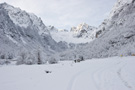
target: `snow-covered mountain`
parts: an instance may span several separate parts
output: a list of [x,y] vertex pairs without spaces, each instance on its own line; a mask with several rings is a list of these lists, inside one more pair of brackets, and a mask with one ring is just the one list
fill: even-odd
[[53,26],[49,25],[51,26],[47,26],[47,28],[49,31],[50,32],[58,32],[58,29]]
[[[67,42],[61,41],[56,43],[54,36],[57,38],[61,37],[66,40],[71,39],[71,41],[75,40],[73,36],[64,36],[67,35],[73,35],[72,32],[74,31],[68,32],[64,30],[59,31],[55,27],[51,26],[48,27],[44,25],[41,19],[34,15],[13,7],[5,3],[0,4],[0,86],[1,90],[135,90],[135,44],[135,0],[118,0],[113,9],[109,17],[102,23],[98,29],[92,31],[95,39],[90,40],[94,40],[86,44],[81,44],[77,47],[66,51],[59,54],[57,52],[63,51],[68,49]],[[83,27],[88,25],[81,25],[85,31],[84,32],[76,31],[78,33],[82,35],[81,39],[85,40],[83,37],[87,35],[86,32],[87,27]],[[46,62],[46,65],[37,65],[27,66],[33,64],[41,64]],[[12,65],[27,64],[29,65],[12,66]],[[74,47],[74,44],[68,44],[72,47]],[[57,53],[57,55],[53,56],[54,53]],[[69,60],[67,61],[60,61],[62,60]],[[49,64],[56,64],[54,65],[47,65]],[[72,33],[72,34],[65,34],[67,33]],[[117,57],[111,57],[116,55]],[[105,58],[106,57],[110,57],[112,58]],[[77,39],[79,40],[80,38],[75,38]],[[127,56],[129,57],[122,57]],[[101,59],[94,59],[99,58]],[[76,28],[73,29],[76,30]]]
[[96,27],[91,26],[87,25],[89,24],[84,23],[80,24],[76,27],[72,27],[70,31],[72,32],[74,37],[79,38],[87,38],[94,39],[95,38],[96,28]]
[[64,46],[66,45],[60,42],[61,43],[57,43],[54,39],[53,40],[49,32],[47,27],[44,24],[40,18],[33,14],[29,13],[25,12],[27,11],[22,11],[21,9],[13,7],[13,6],[7,4],[7,3],[4,3],[0,4],[0,56],[3,57],[8,57],[10,56],[14,57],[18,56],[18,53],[20,53],[24,51],[31,52],[41,49],[39,50],[45,53],[46,54],[50,54],[56,52],[62,51],[68,48],[66,47],[68,46]]
[[[110,30],[111,27],[115,25],[117,25],[117,27],[120,26],[125,22],[126,22],[124,18],[123,17],[124,16],[126,15],[128,19],[129,15],[128,17],[128,11],[127,13],[128,9],[127,11],[128,8],[126,8],[130,5],[128,4],[134,3],[134,0],[118,0],[117,3],[116,2],[108,18],[107,17],[104,21],[99,27],[97,31],[97,36],[96,34],[97,37],[101,35],[101,33],[105,31]],[[121,16],[120,18],[120,14],[124,14],[121,12],[125,12],[124,15],[121,15],[122,17]]]
[[[96,58],[107,57],[124,55],[125,56],[130,55],[134,55],[135,53],[135,7],[135,0],[118,0],[111,12],[109,17],[96,29],[95,27],[92,27],[84,23],[79,25],[78,27],[73,27],[70,32],[68,32],[64,30],[60,31],[56,29],[56,28],[52,26],[46,27],[43,23],[41,19],[32,14],[26,13],[26,12],[8,5],[5,3],[0,5],[0,34],[1,32],[0,40],[1,44],[0,47],[0,51],[2,58],[4,54],[9,54],[5,56],[9,56],[12,54],[17,53],[20,51],[24,51],[19,49],[25,49],[30,51],[34,49],[38,49],[42,50],[46,53],[49,53],[59,51],[63,51],[67,49],[68,48],[74,47],[75,43],[84,43],[84,39],[86,42],[91,42],[87,44],[82,44],[77,47],[76,46],[76,50],[70,50],[60,53],[59,55],[62,60],[66,59],[67,60],[73,59],[79,56],[83,56],[83,57],[88,59],[92,58]],[[75,35],[81,38],[74,37],[72,36]],[[88,36],[87,41],[86,39]]]
[[72,27],[70,31],[65,29],[57,29],[53,26],[50,26],[48,27],[51,35],[54,40],[58,42],[63,41],[63,42],[67,42],[68,44],[72,43],[77,44],[90,42],[95,39],[96,32],[96,28],[88,25],[89,24],[83,23],[81,24],[80,24],[76,27]]
[[68,51],[59,55],[61,56],[65,55],[66,56],[61,58],[65,59],[64,58],[72,59],[76,57],[76,55],[80,55],[84,57],[85,58],[99,58],[103,57],[120,56],[127,56],[134,55],[135,53],[135,0],[118,0],[118,1],[115,5],[110,15],[101,25],[98,29],[98,31],[96,34],[97,39],[96,39],[87,45],[83,47],[81,47],[74,51],[68,52]]

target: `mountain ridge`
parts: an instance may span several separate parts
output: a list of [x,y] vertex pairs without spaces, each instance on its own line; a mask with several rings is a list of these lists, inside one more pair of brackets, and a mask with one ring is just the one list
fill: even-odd
[[66,43],[60,42],[60,43],[55,41],[51,36],[47,28],[42,21],[42,20],[33,14],[30,14],[26,12],[7,4],[8,3],[3,3],[1,4],[0,5],[0,33],[1,31],[0,40],[0,44],[1,42],[0,49],[0,57],[4,55],[6,57],[8,57],[10,54],[14,58],[18,57],[20,53],[26,53],[26,52],[31,55],[32,52],[32,55],[35,51],[39,51],[43,53],[44,59],[46,58],[46,55],[51,55],[57,52],[60,52],[68,48],[65,44]]
[[[88,44],[73,51],[71,52],[73,53],[67,52],[69,51],[59,54],[62,55],[60,56],[65,55],[65,57],[60,57],[63,59],[68,59],[66,58],[74,59],[76,55],[78,55],[82,56],[86,59],[97,58],[103,58],[117,56],[130,56],[134,55],[135,51],[135,28],[135,8],[135,3],[132,2],[132,0],[129,0],[128,3],[121,4],[123,5],[118,9],[114,7],[114,10],[111,11],[116,11],[116,13],[114,13],[112,17],[108,19],[108,18],[101,24],[97,30],[96,35],[97,38],[95,40]],[[118,0],[117,4],[118,3],[119,5],[119,1],[122,1],[123,0]]]
[[61,30],[58,29],[53,26],[50,26],[48,27],[51,35],[54,40],[58,42],[63,41],[63,42],[67,42],[69,45],[70,43],[77,44],[86,43],[90,42],[95,39],[96,31],[97,28],[87,25],[89,24],[84,23],[80,24],[76,27],[73,29],[72,27],[70,31],[65,29]]

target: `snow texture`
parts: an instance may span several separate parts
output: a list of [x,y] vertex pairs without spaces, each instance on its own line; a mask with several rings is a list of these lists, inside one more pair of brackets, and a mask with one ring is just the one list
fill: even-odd
[[1,90],[135,90],[135,63],[135,57],[112,57],[114,58],[99,59],[95,59],[84,61],[79,63],[75,63],[71,61],[67,61],[59,62],[58,64],[50,65],[34,65],[30,66],[26,65],[15,66],[9,65],[11,66],[0,66],[0,86]]

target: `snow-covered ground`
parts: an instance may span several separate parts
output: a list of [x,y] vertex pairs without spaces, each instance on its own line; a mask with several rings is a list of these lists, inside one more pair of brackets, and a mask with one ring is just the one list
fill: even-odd
[[[59,64],[49,65],[30,65],[32,66],[24,65],[16,66],[12,65],[8,66],[0,66],[0,90],[135,90],[135,57],[112,57],[114,58],[99,59],[95,59],[84,61],[79,63],[75,63],[71,61],[67,61],[59,62]],[[46,69],[47,70],[51,71],[51,73],[45,73]]]

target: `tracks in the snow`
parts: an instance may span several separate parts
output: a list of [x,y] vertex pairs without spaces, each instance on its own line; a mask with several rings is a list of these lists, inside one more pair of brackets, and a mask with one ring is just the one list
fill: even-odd
[[[110,86],[115,83],[113,80],[117,80],[120,79],[118,80],[123,82],[119,84],[121,85],[124,84],[125,86],[126,87],[132,90],[132,86],[126,81],[124,79],[122,76],[121,69],[123,68],[120,66],[124,66],[126,64],[118,62],[114,62],[110,65],[109,66],[110,62],[108,64],[108,62],[104,64],[104,61],[103,63],[99,63],[96,65],[101,65],[96,67],[95,65],[92,69],[92,67],[87,67],[87,68],[76,73],[71,79],[68,85],[67,90],[78,90],[78,87],[82,87],[82,89],[85,85],[87,87],[88,85],[88,88],[85,88],[85,90],[91,90],[89,89],[96,90],[113,90],[113,86]],[[81,85],[83,86],[78,86]],[[83,83],[84,85],[82,85]],[[81,90],[80,88],[79,90]]]
[[120,68],[117,72],[118,76],[124,85],[131,90],[132,90],[132,86],[125,80],[124,79],[122,76],[122,68],[126,65],[122,65],[124,66]]
[[77,77],[86,71],[87,70],[84,70],[80,71],[73,76],[70,81],[68,85],[67,90],[72,90],[73,86],[74,83]]
[[[100,88],[98,84],[96,79],[99,79],[99,75],[96,74],[98,74],[102,71],[103,71],[107,68],[111,66],[104,67],[104,65],[103,65],[96,67],[96,66],[92,68],[93,67],[88,67],[85,69],[80,71],[73,76],[70,81],[68,85],[67,90],[76,90],[74,86],[81,87],[79,85],[83,86],[82,87],[86,86],[87,87],[91,87],[95,89],[93,90],[100,90]],[[82,84],[76,85],[78,83],[77,80],[81,82],[78,82]],[[90,88],[84,88],[87,90],[92,89]],[[88,81],[89,79],[89,83],[85,83]],[[87,76],[85,78],[82,76]],[[81,85],[84,84],[86,85]],[[101,62],[100,64],[102,64]],[[81,80],[78,80],[79,79]]]

